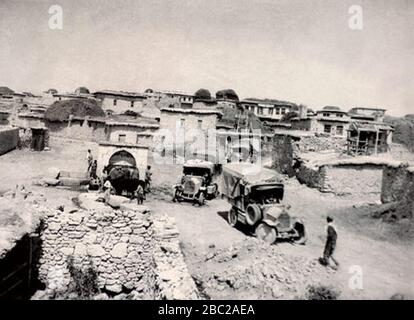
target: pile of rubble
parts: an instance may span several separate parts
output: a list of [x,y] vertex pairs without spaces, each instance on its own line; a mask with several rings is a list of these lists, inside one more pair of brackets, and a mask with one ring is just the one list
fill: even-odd
[[302,298],[307,286],[321,281],[325,282],[329,279],[329,275],[332,271],[321,266],[316,259],[310,259],[300,256],[294,256],[281,253],[275,245],[269,245],[254,238],[248,238],[229,248],[217,250],[211,250],[204,258],[209,267],[197,270],[194,275],[196,282],[206,296],[216,299],[221,299],[231,296],[235,299],[289,299]]

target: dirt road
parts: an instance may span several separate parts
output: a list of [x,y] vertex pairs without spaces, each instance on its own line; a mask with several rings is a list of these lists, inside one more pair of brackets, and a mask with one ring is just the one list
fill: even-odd
[[[384,223],[374,221],[369,217],[355,217],[356,211],[353,205],[359,201],[355,199],[345,199],[325,194],[301,185],[293,179],[286,182],[286,202],[292,205],[291,211],[304,220],[308,231],[308,243],[304,246],[293,245],[289,243],[277,243],[275,252],[285,255],[288,262],[297,261],[297,266],[289,271],[301,273],[301,269],[310,263],[314,279],[311,283],[322,283],[331,285],[341,291],[341,298],[364,299],[388,299],[397,292],[414,297],[413,256],[413,244],[408,241],[400,241],[393,238],[381,240],[389,231]],[[206,277],[220,269],[215,262],[208,259],[214,252],[224,248],[238,247],[245,240],[252,236],[230,227],[223,216],[230,206],[222,199],[212,200],[202,207],[188,203],[172,203],[169,197],[150,197],[146,203],[154,213],[167,213],[176,218],[188,265],[196,277]],[[338,271],[326,270],[314,262],[322,254],[325,238],[325,219],[328,214],[334,217],[339,231],[338,245],[336,255],[341,264]],[[247,297],[232,286],[209,291],[212,298],[275,298],[272,294],[264,295],[252,290]],[[247,256],[242,261],[240,256],[221,265],[221,269],[233,268],[247,264],[249,268],[256,263]],[[291,284],[296,287],[295,294],[304,287],[299,284]],[[281,299],[295,297],[291,295],[281,295]],[[265,262],[272,264],[272,257]],[[355,273],[361,271],[361,276]]]

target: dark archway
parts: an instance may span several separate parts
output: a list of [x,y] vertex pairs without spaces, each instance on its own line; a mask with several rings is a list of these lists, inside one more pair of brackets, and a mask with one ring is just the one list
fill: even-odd
[[132,154],[124,150],[120,150],[122,151],[115,152],[110,158],[108,164],[110,166],[119,165],[136,167],[136,161]]

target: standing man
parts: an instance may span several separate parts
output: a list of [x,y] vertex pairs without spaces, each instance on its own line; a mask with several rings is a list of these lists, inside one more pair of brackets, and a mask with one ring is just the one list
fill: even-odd
[[139,205],[143,204],[144,194],[144,189],[142,185],[142,181],[140,180],[138,184],[138,186],[135,192],[135,195],[137,199],[137,204]]
[[333,256],[334,251],[336,247],[337,237],[337,231],[332,219],[329,215],[327,218],[327,224],[326,228],[327,232],[327,237],[325,247],[323,254],[323,258],[319,259],[320,263],[325,266],[331,266],[330,259],[334,262],[335,266],[332,266],[335,270],[339,267],[339,263],[337,261]]
[[91,169],[93,162],[93,157],[91,153],[91,151],[92,150],[88,149],[86,158],[87,160],[88,165],[87,172],[89,173]]

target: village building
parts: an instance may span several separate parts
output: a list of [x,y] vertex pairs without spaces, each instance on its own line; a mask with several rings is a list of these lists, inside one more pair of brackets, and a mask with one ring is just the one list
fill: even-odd
[[148,118],[135,118],[137,119],[125,120],[127,119],[119,120],[110,120],[106,122],[106,140],[112,142],[124,143],[133,144],[138,144],[150,147],[152,146],[153,139],[160,126],[158,121]]
[[351,119],[354,120],[368,121],[383,122],[386,110],[385,109],[377,108],[356,107],[351,109],[348,113]]
[[225,89],[216,92],[216,96],[217,106],[218,109],[227,109],[225,108],[235,109],[238,107],[239,99],[237,94],[231,89]]
[[293,103],[280,101],[271,99],[253,99],[249,98],[241,101],[240,105],[244,110],[253,112],[260,120],[272,122],[280,121],[284,115],[292,111],[295,106]]
[[106,90],[97,91],[93,94],[95,98],[101,101],[101,106],[104,111],[108,114],[121,114],[127,111],[131,111],[138,112],[142,110],[143,106],[143,101],[147,98],[144,94],[132,92]]
[[319,133],[324,133],[336,136],[342,137],[346,137],[346,133],[349,127],[350,119],[346,111],[342,111],[339,107],[331,106],[325,106],[323,109],[316,112],[316,130],[309,130],[311,131],[315,131]]

